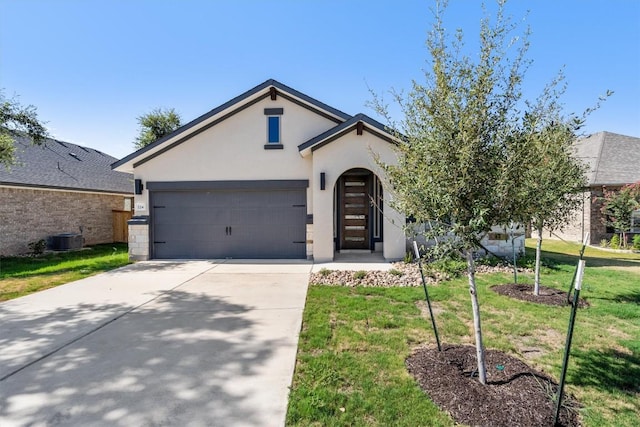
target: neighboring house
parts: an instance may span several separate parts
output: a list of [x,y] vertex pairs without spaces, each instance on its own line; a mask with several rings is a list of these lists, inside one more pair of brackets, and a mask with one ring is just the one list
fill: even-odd
[[[622,186],[640,181],[640,138],[607,132],[600,132],[577,140],[575,144],[576,156],[584,161],[588,168],[587,177],[587,188],[585,189],[582,207],[576,213],[572,221],[567,224],[562,231],[557,231],[551,236],[573,241],[583,241],[586,233],[590,232],[589,243],[596,245],[603,239],[611,239],[615,230],[607,227],[603,222],[601,213],[603,190],[619,190]],[[640,210],[634,213],[635,226],[632,232],[640,233]]]
[[404,231],[405,217],[390,207],[390,198],[383,188],[383,172],[375,158],[387,163],[396,162],[395,138],[382,124],[363,114],[349,115],[274,80],[268,80],[183,126],[171,134],[113,164],[115,170],[134,174],[136,182],[135,215],[129,226],[129,257],[134,260],[184,258],[306,258],[321,262],[333,260],[336,253],[348,251],[379,252],[389,261],[404,258],[407,249]]
[[0,164],[0,255],[13,255],[29,252],[28,244],[43,239],[50,241],[51,236],[66,233],[81,233],[86,245],[114,242],[114,216],[123,211],[130,210],[133,193],[133,179],[130,174],[113,171],[109,165],[117,159],[94,149],[48,138],[42,145],[33,145],[27,138],[15,137],[17,163],[8,168]]

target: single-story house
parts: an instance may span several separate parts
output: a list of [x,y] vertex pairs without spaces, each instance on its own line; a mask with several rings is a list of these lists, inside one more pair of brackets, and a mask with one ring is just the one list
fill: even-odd
[[191,258],[296,258],[325,262],[333,260],[335,253],[349,251],[379,252],[388,260],[402,259],[406,254],[405,217],[390,207],[390,196],[383,187],[383,171],[375,159],[388,163],[396,162],[395,136],[382,124],[364,114],[350,115],[274,80],[268,80],[188,123],[169,135],[113,163],[114,170],[135,174],[135,215],[129,226],[129,252],[132,260]]
[[[587,187],[583,194],[583,202],[581,208],[577,210],[572,220],[567,223],[563,230],[555,232],[550,236],[571,241],[583,241],[588,231],[590,244],[597,245],[604,239],[610,240],[615,231],[603,223],[601,210],[602,204],[601,199],[604,194],[603,190],[618,190],[623,186],[640,181],[640,138],[608,132],[599,132],[586,137],[578,139],[575,144],[576,156],[582,160],[587,165]],[[634,220],[634,228],[631,232],[640,233],[640,211],[636,211],[632,216]]]
[[133,192],[133,175],[112,170],[110,166],[116,159],[95,149],[53,139],[46,139],[42,145],[34,145],[27,137],[14,137],[17,164],[9,167],[0,164],[0,255],[14,255],[29,252],[28,244],[43,239],[51,244],[51,237],[62,233],[81,234],[85,244],[111,243],[115,240],[126,240],[126,230],[114,230],[114,218],[125,217],[124,224],[130,218]]
[[336,251],[351,250],[380,251],[386,259],[401,259],[405,254],[404,217],[390,208],[382,193],[381,170],[374,159],[374,152],[385,162],[394,161],[393,138],[382,124],[362,114],[351,116],[274,80],[268,80],[181,127],[171,134],[137,151],[113,164],[114,170],[134,174],[136,186],[134,219],[130,223],[130,257],[135,260],[175,258],[312,258],[317,261],[332,260]]

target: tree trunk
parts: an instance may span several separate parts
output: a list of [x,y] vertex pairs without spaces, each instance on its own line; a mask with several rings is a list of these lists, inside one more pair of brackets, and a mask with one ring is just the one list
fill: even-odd
[[479,305],[477,295],[475,279],[475,271],[474,267],[473,254],[471,250],[467,250],[467,264],[468,272],[469,288],[471,299],[474,323],[477,359],[477,365],[480,383],[486,386],[486,368],[481,326]]
[[534,295],[539,296],[540,288],[540,280],[541,258],[541,254],[542,236],[543,230],[542,225],[539,224],[537,227],[538,237],[536,248],[535,272],[534,287]]

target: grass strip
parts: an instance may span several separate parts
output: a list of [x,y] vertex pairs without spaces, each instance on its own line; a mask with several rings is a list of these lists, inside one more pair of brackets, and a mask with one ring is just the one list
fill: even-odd
[[79,251],[49,253],[35,257],[6,257],[0,258],[0,302],[26,295],[117,268],[129,264],[127,245],[119,243],[92,246]]
[[[448,415],[435,406],[406,371],[405,360],[418,346],[436,346],[423,305],[424,296],[420,288],[349,288],[311,285],[308,293],[287,417],[287,425],[306,426],[442,426],[455,424]],[[579,410],[584,426],[635,426],[640,412],[640,273],[637,269],[640,256],[591,249],[587,254],[587,264],[581,296],[589,301],[590,307],[579,310],[568,371],[567,391],[576,396],[582,405]],[[554,307],[510,299],[492,291],[490,286],[507,283],[513,278],[508,274],[488,274],[477,277],[486,346],[512,354],[537,369],[559,378],[570,307]],[[466,279],[462,277],[431,287],[430,291],[442,342],[452,344],[472,344],[472,319]],[[544,271],[542,285],[564,290],[570,283],[580,245],[544,241],[543,256],[553,260],[555,267]],[[523,283],[533,283],[533,275],[522,274]],[[528,253],[535,241],[527,241]]]

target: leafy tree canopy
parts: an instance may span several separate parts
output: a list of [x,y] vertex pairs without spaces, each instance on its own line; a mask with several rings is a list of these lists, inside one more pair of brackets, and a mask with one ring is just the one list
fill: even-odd
[[14,136],[19,135],[28,137],[36,144],[42,144],[48,135],[48,133],[43,123],[38,120],[35,106],[30,105],[24,108],[15,98],[11,99],[6,98],[1,90],[0,93],[0,163],[7,167],[15,163],[15,151]]
[[[563,117],[558,99],[564,90],[562,73],[549,84],[535,102],[530,103],[523,100],[521,85],[530,62],[527,58],[529,29],[519,35],[517,26],[505,14],[505,0],[499,0],[494,17],[488,15],[481,21],[479,51],[472,55],[467,54],[461,29],[452,36],[445,29],[443,17],[447,1],[436,1],[433,26],[427,37],[430,67],[425,72],[425,83],[414,81],[408,94],[393,93],[405,118],[396,124],[389,115],[385,104],[374,94],[374,106],[398,132],[398,163],[380,165],[385,169],[393,207],[427,226],[425,234],[427,239],[437,242],[430,252],[436,256],[451,251],[463,250],[466,255],[476,343],[479,381],[486,384],[486,376],[479,307],[475,282],[473,253],[480,245],[481,237],[495,225],[505,225],[515,221],[524,222],[537,218],[549,221],[554,218],[555,210],[562,202],[565,190],[572,190],[580,185],[582,170],[570,160],[570,146],[583,119],[575,116]],[[546,174],[538,169],[559,168],[558,175]],[[550,187],[563,184],[571,176],[567,186],[551,191]],[[531,198],[540,194],[544,203],[534,203]]]
[[[403,122],[391,126],[400,130],[404,142],[399,145],[399,161],[397,165],[384,165],[393,191],[395,207],[422,222],[429,222],[432,226],[428,233],[433,237],[453,233],[457,239],[448,239],[449,244],[457,243],[461,248],[471,250],[478,246],[480,236],[494,224],[504,224],[513,219],[515,206],[510,203],[504,189],[511,185],[505,172],[509,170],[508,160],[517,160],[508,154],[518,148],[514,146],[519,141],[512,137],[519,123],[517,107],[521,97],[520,86],[527,63],[524,57],[528,47],[527,32],[519,40],[513,33],[515,28],[504,15],[503,1],[493,21],[488,16],[481,21],[480,52],[473,57],[464,54],[462,32],[458,31],[453,38],[446,33],[442,18],[442,3],[438,2],[433,29],[428,35],[427,46],[430,55],[431,69],[424,72],[426,83],[413,82],[412,89],[407,96],[395,94],[404,115]],[[376,101],[379,112],[388,117],[385,107]]]
[[621,235],[621,243],[624,248],[627,244],[627,234],[631,229],[631,218],[634,211],[640,209],[640,182],[623,186],[619,191],[608,190],[604,189],[604,196],[602,199],[602,206],[601,210],[603,223],[608,226],[613,227],[615,231]]
[[139,125],[139,134],[133,143],[136,149],[142,148],[171,133],[181,126],[181,119],[179,114],[173,108],[167,109],[157,108],[137,118]]

